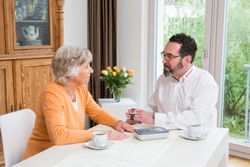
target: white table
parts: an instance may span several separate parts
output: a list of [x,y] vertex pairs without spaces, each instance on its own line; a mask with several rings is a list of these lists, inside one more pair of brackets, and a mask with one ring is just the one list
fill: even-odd
[[98,102],[101,107],[109,113],[119,119],[125,121],[126,119],[125,113],[126,113],[128,109],[135,108],[137,107],[137,105],[133,99],[129,98],[121,98],[120,102],[116,102],[114,99],[110,98],[101,98],[97,100],[99,101]]
[[[208,138],[200,141],[195,141],[183,139],[179,136],[182,131],[175,130],[170,132],[169,137],[166,139],[146,141],[140,141],[134,138],[132,133],[128,139],[121,141],[114,141],[114,145],[110,148],[106,150],[94,150],[83,147],[83,143],[59,146],[54,146],[38,154],[15,165],[15,167],[52,167],[93,167],[101,166],[104,167],[164,167],[168,166],[171,167],[224,167],[228,166],[228,129],[220,128],[209,129]],[[97,130],[104,129],[108,129],[110,128],[102,125],[98,125],[93,128]]]

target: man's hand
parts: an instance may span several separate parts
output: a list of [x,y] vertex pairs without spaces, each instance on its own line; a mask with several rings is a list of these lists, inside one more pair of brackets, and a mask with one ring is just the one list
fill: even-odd
[[126,122],[131,125],[137,124],[142,122],[136,121],[135,120],[135,116],[137,113],[136,114],[136,109],[134,108],[130,109],[129,109],[127,113],[126,111],[126,115],[127,119]]
[[139,109],[130,109],[126,114],[127,118],[128,118],[126,122],[130,123],[128,124],[144,123],[149,124],[153,124],[154,122],[154,114],[155,113],[146,111]]

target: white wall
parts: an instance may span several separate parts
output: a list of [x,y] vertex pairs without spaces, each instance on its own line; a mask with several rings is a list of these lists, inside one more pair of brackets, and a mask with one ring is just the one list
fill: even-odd
[[[154,70],[152,69],[148,70],[148,66],[152,61],[148,62],[148,56],[152,51],[149,46],[150,41],[150,37],[149,32],[149,22],[149,4],[150,0],[117,0],[117,44],[118,66],[126,66],[127,68],[134,69],[136,74],[134,80],[135,85],[131,85],[126,88],[123,93],[123,97],[130,97],[134,99],[139,105],[144,106],[147,102],[150,93],[152,88],[148,84],[148,78]],[[65,10],[64,19],[64,35],[65,33],[64,42],[67,45],[77,45],[87,47],[87,0],[75,0],[69,1],[69,0],[65,2],[64,12]]]
[[[87,0],[66,0],[64,6],[64,44],[67,45],[73,45],[80,46],[86,48],[87,48]],[[87,116],[86,118],[85,116],[85,127],[86,129],[90,128],[90,121]]]
[[150,39],[149,30],[149,25],[150,21],[149,16],[149,0],[118,0],[117,21],[117,44],[118,66],[125,66],[128,68],[134,69],[136,74],[134,80],[135,85],[128,86],[128,88],[124,91],[123,96],[126,97],[132,97],[139,105],[143,106],[147,103],[148,99],[148,94],[149,90],[148,79],[150,72],[148,70],[148,66],[150,62],[148,62],[148,56],[151,51],[149,44]]
[[87,48],[87,0],[66,0],[64,6],[64,44],[67,45],[74,45],[81,46]]

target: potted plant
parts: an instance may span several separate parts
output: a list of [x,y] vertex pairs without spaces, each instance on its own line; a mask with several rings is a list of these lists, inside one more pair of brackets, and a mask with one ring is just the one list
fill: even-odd
[[101,81],[104,81],[106,85],[106,88],[108,88],[113,96],[114,100],[117,102],[119,102],[121,97],[121,94],[123,90],[127,85],[132,84],[132,79],[134,76],[134,70],[126,70],[126,68],[125,67],[119,68],[116,66],[115,66],[112,68],[108,66],[105,69],[101,70],[101,75],[100,77]]

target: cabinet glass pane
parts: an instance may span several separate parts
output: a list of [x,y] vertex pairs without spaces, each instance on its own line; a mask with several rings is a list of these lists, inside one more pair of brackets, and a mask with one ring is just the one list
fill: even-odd
[[23,46],[42,45],[50,45],[50,40],[49,11],[48,0],[16,0],[15,3],[15,9],[16,31],[16,46]]

